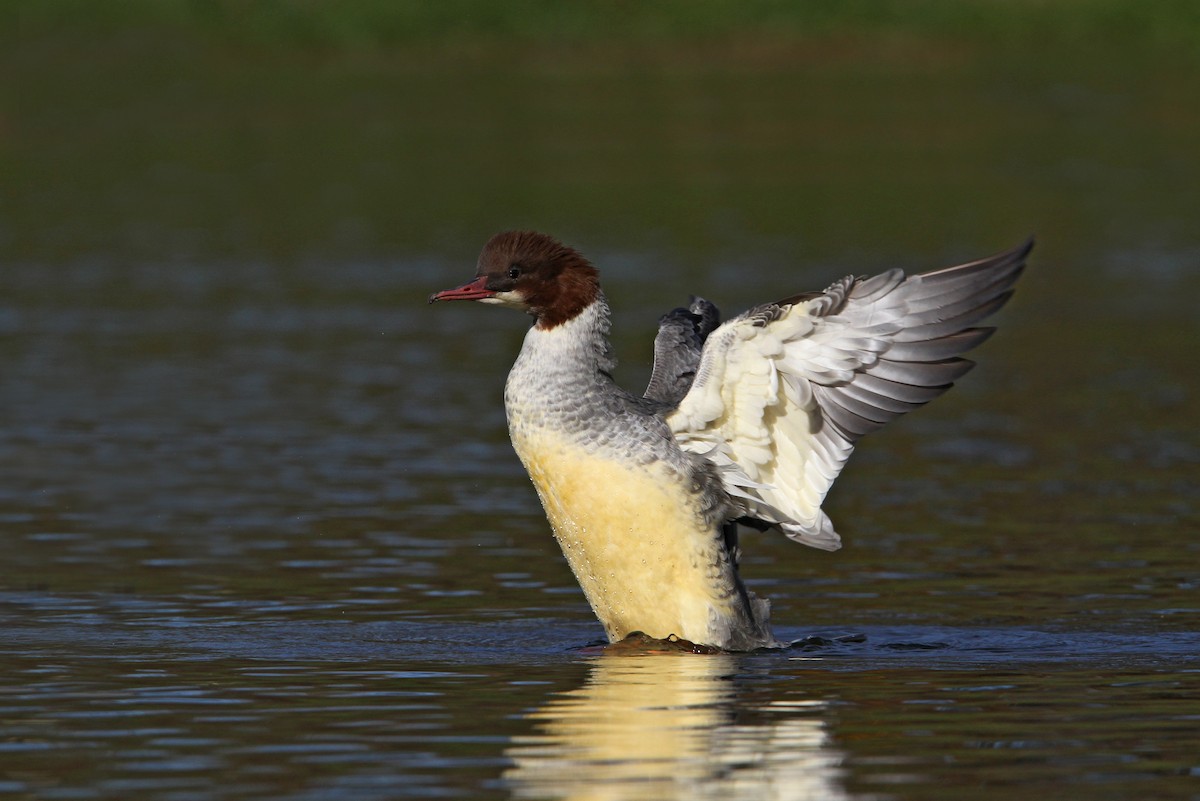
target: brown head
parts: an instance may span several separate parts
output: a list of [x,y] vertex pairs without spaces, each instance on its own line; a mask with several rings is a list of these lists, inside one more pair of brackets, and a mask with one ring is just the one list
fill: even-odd
[[534,316],[538,327],[548,330],[575,317],[599,296],[598,271],[579,252],[544,234],[531,231],[508,231],[494,235],[486,244],[479,257],[475,279],[459,287],[432,294],[428,301],[471,300],[523,309]]

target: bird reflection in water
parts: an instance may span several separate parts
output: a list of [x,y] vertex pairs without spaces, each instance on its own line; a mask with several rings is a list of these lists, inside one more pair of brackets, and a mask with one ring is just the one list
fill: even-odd
[[598,656],[583,687],[554,697],[527,717],[535,723],[536,733],[517,738],[505,753],[515,763],[504,775],[516,798],[615,799],[755,799],[841,799],[849,797],[842,786],[842,752],[833,746],[824,718],[828,703],[814,699],[776,700],[750,708],[738,703],[735,680],[739,657],[729,654],[624,655],[609,653]]

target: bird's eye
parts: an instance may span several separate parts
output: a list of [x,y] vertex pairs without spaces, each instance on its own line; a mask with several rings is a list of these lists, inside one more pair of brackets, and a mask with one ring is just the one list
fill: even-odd
[[512,265],[508,272],[508,277],[514,280],[518,279],[521,274],[521,267],[518,265]]

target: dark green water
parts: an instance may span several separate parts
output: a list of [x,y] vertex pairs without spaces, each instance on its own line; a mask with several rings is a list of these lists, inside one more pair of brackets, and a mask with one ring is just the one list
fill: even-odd
[[[44,799],[725,798],[1200,798],[1200,238],[1200,80],[1195,65],[1141,55],[1043,53],[907,41],[642,50],[311,55],[181,47],[131,37],[120,45],[25,43],[0,64],[22,90],[4,129],[0,285],[0,795]],[[788,652],[722,656],[609,654],[585,647],[602,636],[561,558],[504,431],[500,390],[527,322],[497,309],[425,306],[426,295],[469,277],[477,249],[494,230],[517,225],[544,228],[585,249],[601,267],[616,312],[623,380],[644,381],[656,316],[696,291],[727,310],[894,265],[919,271],[991,253],[1038,233],[1032,265],[973,373],[945,398],[865,441],[828,501],[847,547],[827,555],[766,535],[747,535],[745,574],[773,602],[778,635],[808,642]]]

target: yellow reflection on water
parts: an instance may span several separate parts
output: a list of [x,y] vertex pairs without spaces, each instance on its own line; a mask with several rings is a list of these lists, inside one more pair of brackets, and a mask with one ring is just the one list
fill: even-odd
[[819,700],[775,701],[748,714],[744,704],[734,720],[737,658],[729,655],[634,656],[608,654],[596,660],[583,687],[555,697],[527,717],[536,723],[536,734],[515,739],[505,753],[516,763],[504,775],[518,798],[626,799],[838,799],[848,797],[841,785],[843,753],[834,747],[823,716],[827,704]]

